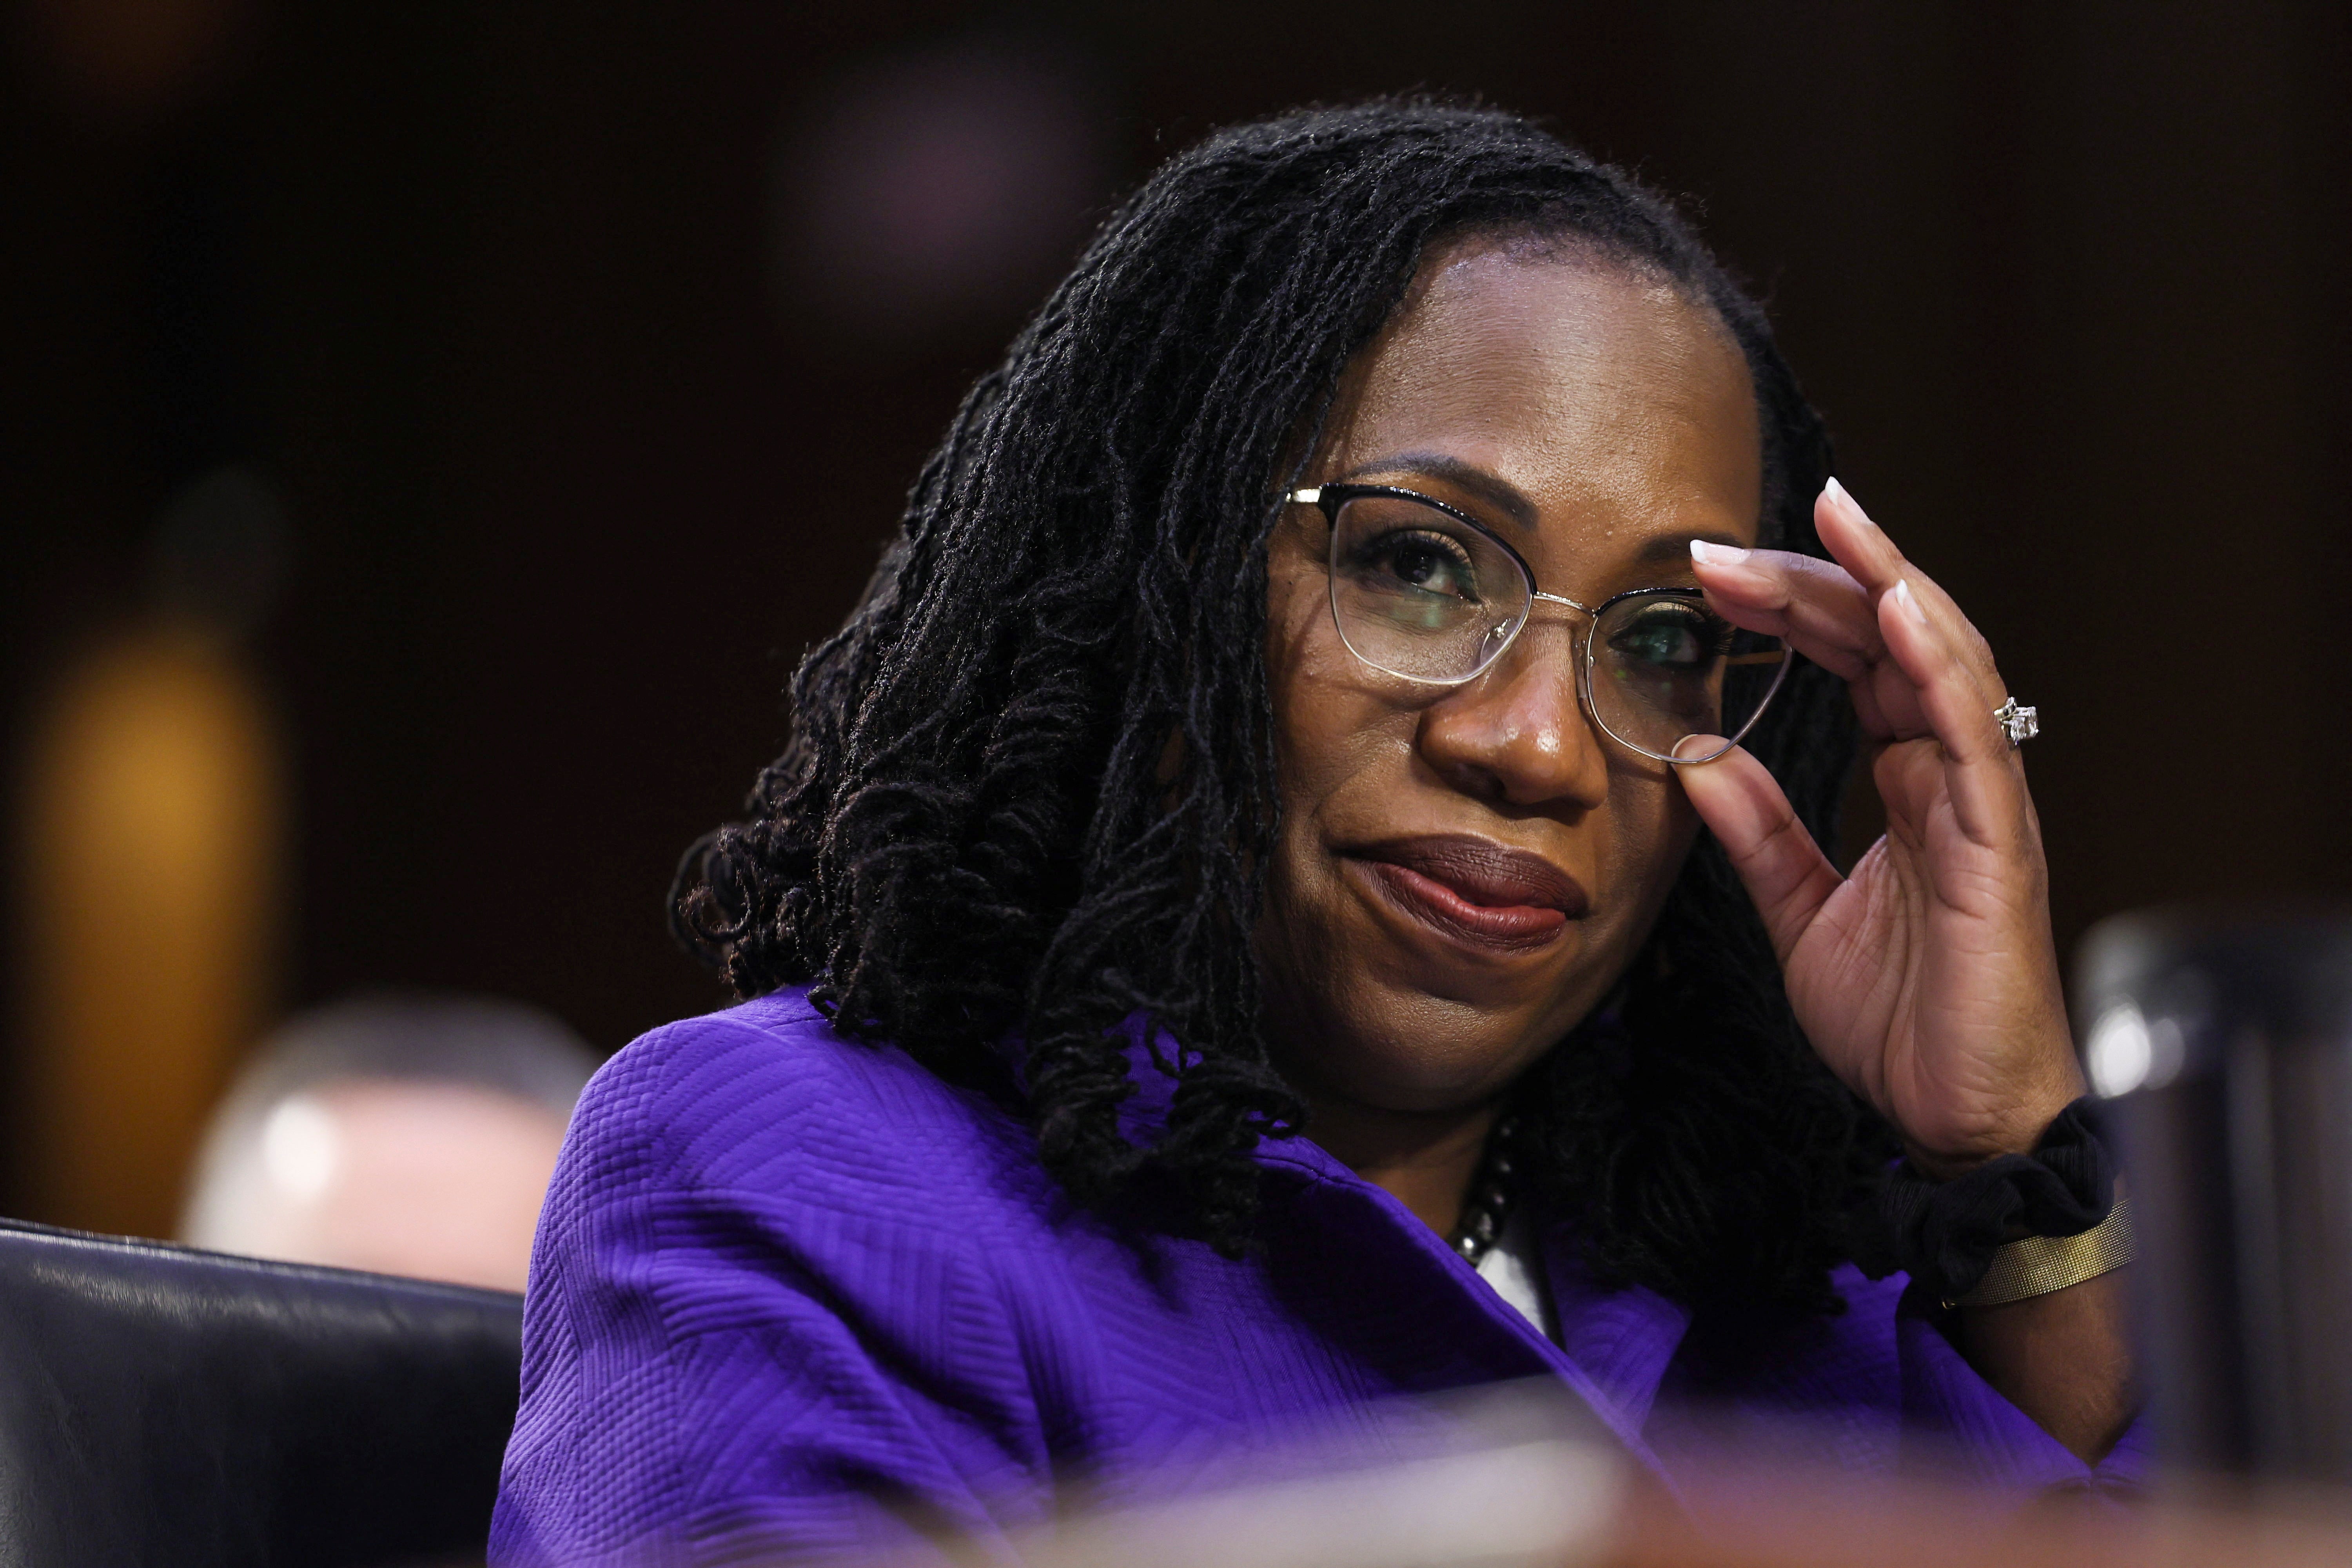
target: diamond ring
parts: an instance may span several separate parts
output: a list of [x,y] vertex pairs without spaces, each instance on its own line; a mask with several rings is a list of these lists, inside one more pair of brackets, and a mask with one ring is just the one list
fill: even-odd
[[1993,717],[2000,723],[2011,746],[2014,749],[2039,734],[2038,709],[2029,706],[2021,706],[2011,696],[1994,712]]

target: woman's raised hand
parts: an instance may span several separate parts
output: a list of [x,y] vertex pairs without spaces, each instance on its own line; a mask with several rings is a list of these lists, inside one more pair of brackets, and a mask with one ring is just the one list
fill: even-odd
[[1801,654],[1847,680],[1868,743],[1888,828],[1843,879],[1807,832],[1767,769],[1743,749],[1677,772],[1696,809],[1727,851],[1770,931],[1798,1021],[1831,1068],[1891,1121],[1929,1173],[1948,1175],[2000,1153],[2026,1151],[2082,1087],[2067,1026],[2048,915],[2043,847],[2020,758],[1994,714],[2008,698],[1987,644],[1948,595],[1911,564],[1834,479],[1815,502],[1817,530],[1835,563],[1779,552],[1693,546],[1700,583],[1717,611],[1743,628],[1786,637]]

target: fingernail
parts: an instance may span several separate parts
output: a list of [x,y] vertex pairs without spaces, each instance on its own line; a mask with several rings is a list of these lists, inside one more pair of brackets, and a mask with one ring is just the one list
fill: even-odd
[[1837,478],[1832,476],[1827,480],[1824,488],[1825,493],[1848,510],[1857,520],[1866,525],[1876,527],[1873,521]]
[[1898,580],[1893,593],[1900,607],[1919,626],[1925,626],[1928,624],[1926,612],[1914,595],[1906,578]]
[[1689,547],[1693,561],[1702,564],[1718,566],[1735,566],[1746,562],[1751,553],[1749,550],[1697,540],[1692,540]]

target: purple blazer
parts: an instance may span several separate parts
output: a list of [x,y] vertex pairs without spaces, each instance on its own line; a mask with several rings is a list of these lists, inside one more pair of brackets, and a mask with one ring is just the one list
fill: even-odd
[[[1903,1281],[1839,1274],[1845,1314],[1752,1322],[1728,1340],[1651,1290],[1595,1286],[1556,1231],[1543,1247],[1563,1343],[1556,1346],[1394,1200],[1301,1138],[1265,1144],[1268,1247],[1244,1261],[1074,1207],[1039,1167],[1030,1134],[999,1097],[944,1083],[898,1051],[845,1041],[795,990],[651,1032],[608,1063],[580,1100],[540,1224],[525,1310],[521,1405],[498,1498],[489,1559],[499,1566],[901,1554],[947,1532],[992,1547],[1006,1531],[1047,1520],[1080,1476],[1093,1499],[1139,1501],[1240,1480],[1308,1431],[1372,1436],[1379,1401],[1507,1379],[1552,1377],[1582,1398],[1638,1459],[1669,1479],[1722,1433],[1807,1431],[1808,1451],[1863,1475],[1887,1473],[1930,1450],[2001,1489],[2137,1482],[2146,1466],[2137,1431],[2095,1472],[1982,1382],[1929,1321],[1900,1309]],[[1167,1081],[1138,1043],[1139,1118],[1164,1107]]]

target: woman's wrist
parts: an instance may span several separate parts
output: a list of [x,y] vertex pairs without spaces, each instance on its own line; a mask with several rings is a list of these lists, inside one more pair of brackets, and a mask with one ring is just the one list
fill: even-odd
[[1970,1174],[2006,1154],[2028,1154],[2039,1138],[2038,1130],[2035,1137],[2020,1142],[2010,1140],[1959,1152],[1929,1150],[1906,1139],[1904,1163],[1919,1176],[1939,1184],[1948,1184]]
[[1906,1163],[1922,1177],[1939,1184],[1960,1179],[2005,1156],[2031,1156],[2074,1099],[2070,1097],[2038,1113],[2029,1113],[2007,1122],[2001,1129],[1959,1145],[1934,1149],[1907,1137],[1904,1141]]
[[1921,1175],[1934,1182],[1948,1182],[1963,1177],[1994,1161],[2008,1155],[2030,1156],[2042,1146],[2054,1122],[2084,1097],[2087,1088],[2068,1050],[2064,1070],[2050,1074],[2051,1082],[1999,1112],[1987,1114],[1974,1127],[1943,1129],[1944,1137],[1930,1144],[1901,1128],[1906,1163]]
[[1947,1177],[1907,1158],[1893,1169],[1862,1226],[1855,1258],[1874,1276],[1903,1270],[1937,1301],[1957,1301],[1975,1288],[1992,1266],[2000,1248],[2027,1237],[2066,1237],[2092,1231],[2109,1217],[2115,1184],[2108,1154],[2091,1125],[2089,1102],[2076,1100],[2050,1119],[2028,1151],[2006,1150]]

